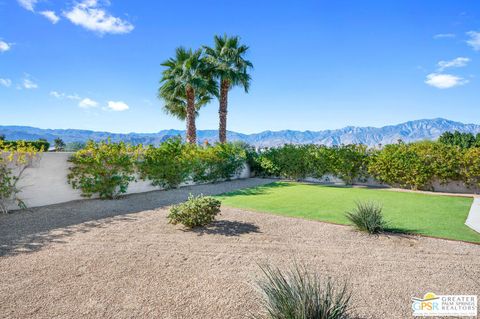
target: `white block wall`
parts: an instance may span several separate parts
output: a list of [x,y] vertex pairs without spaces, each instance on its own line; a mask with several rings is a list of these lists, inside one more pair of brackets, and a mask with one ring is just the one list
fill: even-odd
[[[27,207],[34,207],[60,203],[75,200],[82,199],[80,190],[75,190],[67,182],[70,164],[67,159],[74,153],[64,152],[47,153],[42,153],[40,158],[30,167],[26,169],[18,185],[21,190],[19,197],[26,203]],[[159,187],[152,186],[149,181],[140,181],[130,183],[127,193],[128,194],[145,192],[162,189]],[[246,178],[250,177],[250,170],[246,165],[242,172],[234,178]],[[12,205],[9,209],[15,209],[17,205]]]

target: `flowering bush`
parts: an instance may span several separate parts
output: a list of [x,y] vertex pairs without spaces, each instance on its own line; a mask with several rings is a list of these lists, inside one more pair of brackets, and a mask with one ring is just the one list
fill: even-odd
[[22,141],[18,141],[14,143],[7,143],[0,139],[0,211],[4,213],[8,213],[8,208],[11,203],[16,203],[19,208],[26,208],[25,204],[19,196],[20,190],[17,185],[21,178],[26,168],[28,168],[43,150],[42,146],[39,150],[36,145]]

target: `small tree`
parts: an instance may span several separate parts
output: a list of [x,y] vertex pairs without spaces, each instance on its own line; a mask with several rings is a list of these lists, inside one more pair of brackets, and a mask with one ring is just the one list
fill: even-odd
[[62,139],[60,138],[56,138],[54,141],[55,152],[56,151],[64,151],[66,145]]

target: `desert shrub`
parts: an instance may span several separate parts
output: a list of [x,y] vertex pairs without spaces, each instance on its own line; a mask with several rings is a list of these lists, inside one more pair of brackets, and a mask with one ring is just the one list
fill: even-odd
[[466,151],[463,157],[463,160],[461,172],[463,178],[466,183],[471,186],[476,188],[480,188],[480,148],[471,148]]
[[310,144],[308,145],[290,145],[288,144],[281,147],[273,148],[266,150],[259,155],[259,163],[263,171],[266,175],[283,177],[298,180],[308,177],[315,177],[319,178],[328,173],[335,175],[343,179],[346,183],[350,184],[356,179],[366,174],[368,154],[366,146],[360,145],[346,145],[330,147]]
[[264,172],[268,175],[285,177],[285,178],[298,180],[306,177],[309,175],[311,167],[309,159],[309,149],[316,146],[312,145],[299,145],[287,144],[283,146],[275,148],[271,148],[263,152],[260,156],[259,163]]
[[391,185],[414,189],[432,189],[431,183],[436,179],[443,183],[453,180],[461,180],[460,172],[463,154],[462,150],[458,147],[434,142],[425,141],[407,144],[403,143],[387,145],[380,151],[376,151],[370,159],[368,169],[371,175],[381,181]]
[[416,189],[423,188],[432,180],[433,176],[432,167],[425,164],[421,157],[407,144],[401,143],[386,145],[382,150],[375,152],[370,161],[368,170],[376,179],[393,186]]
[[452,145],[447,145],[440,143],[429,141],[410,143],[409,146],[421,159],[424,164],[430,166],[432,174],[431,179],[427,184],[428,187],[430,185],[433,179],[437,179],[442,183],[446,183],[453,180],[461,180],[461,176],[460,174],[463,155],[463,151],[460,147]]
[[348,145],[344,145],[332,147],[332,155],[330,160],[331,170],[334,175],[340,178],[347,184],[352,184],[357,179],[366,175],[367,171],[367,166],[368,154],[366,146],[359,144],[350,144]]
[[377,234],[384,231],[387,226],[387,224],[383,216],[382,210],[382,206],[380,204],[373,202],[356,202],[356,208],[352,211],[346,213],[346,217],[353,223],[358,230],[365,231],[371,234]]
[[142,179],[151,181],[153,185],[161,186],[165,188],[173,188],[177,187],[189,177],[191,170],[191,162],[185,153],[188,146],[182,142],[181,138],[173,138],[164,142],[158,147],[149,146],[144,152],[143,155],[142,160],[138,163],[140,175]]
[[135,164],[140,148],[135,147],[122,143],[98,142],[89,141],[86,145],[84,149],[77,151],[69,160],[72,164],[68,177],[68,181],[74,189],[81,189],[83,197],[90,197],[96,193],[102,199],[110,199],[115,198],[126,192],[130,182],[134,180]]
[[330,278],[322,278],[315,273],[310,273],[302,266],[296,265],[287,271],[281,271],[280,269],[268,266],[261,267],[265,277],[263,281],[259,282],[259,286],[264,296],[263,304],[264,308],[264,313],[260,314],[257,318],[286,319],[345,319],[349,317],[350,303],[351,296],[345,284],[338,284]]
[[28,168],[39,155],[41,151],[32,145],[28,143],[20,141],[14,144],[10,143],[6,143],[2,140],[0,140],[0,211],[6,213],[7,213],[9,204],[16,203],[19,208],[26,208],[25,204],[19,196],[20,190],[17,185],[21,178],[26,168]]
[[246,159],[245,151],[242,147],[229,143],[221,143],[213,146],[208,145],[192,148],[189,151],[189,158],[192,164],[192,177],[195,182],[214,182],[222,180],[228,180],[232,177],[237,174],[243,169]]
[[308,163],[308,172],[311,177],[320,178],[327,174],[334,174],[334,170],[335,150],[329,147],[312,145],[308,149],[307,153]]
[[36,141],[25,141],[21,140],[15,141],[3,141],[3,147],[7,147],[10,149],[15,149],[18,147],[23,148],[27,147],[31,147],[37,151],[41,152],[48,151],[49,147],[50,147],[50,143],[44,139],[40,139]]
[[255,160],[257,164],[258,170],[261,176],[273,176],[275,177],[280,176],[280,169],[276,164],[273,157],[275,150],[276,149],[270,149],[266,150],[262,151],[264,152],[259,153]]
[[169,223],[174,224],[181,224],[188,228],[192,228],[201,226],[205,226],[214,221],[216,216],[220,211],[221,202],[215,198],[201,195],[197,196],[189,195],[187,202],[172,206],[168,215]]

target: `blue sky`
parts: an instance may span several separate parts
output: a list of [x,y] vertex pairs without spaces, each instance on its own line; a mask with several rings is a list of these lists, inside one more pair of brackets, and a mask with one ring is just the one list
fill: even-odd
[[[183,129],[185,124],[163,113],[162,104],[156,97],[161,71],[160,63],[172,55],[178,45],[195,48],[212,43],[213,34],[239,35],[250,48],[249,58],[254,64],[251,89],[248,95],[238,88],[230,93],[228,129],[246,133],[280,129],[316,130],[340,128],[348,125],[365,126],[381,126],[415,119],[441,117],[471,123],[480,123],[480,2],[473,0],[315,1],[165,1],[90,0],[82,1],[28,0],[0,0],[0,125],[27,125],[44,128],[71,128],[121,132],[151,132],[172,128]],[[198,129],[217,129],[217,102],[215,102],[203,108],[197,122]]]

